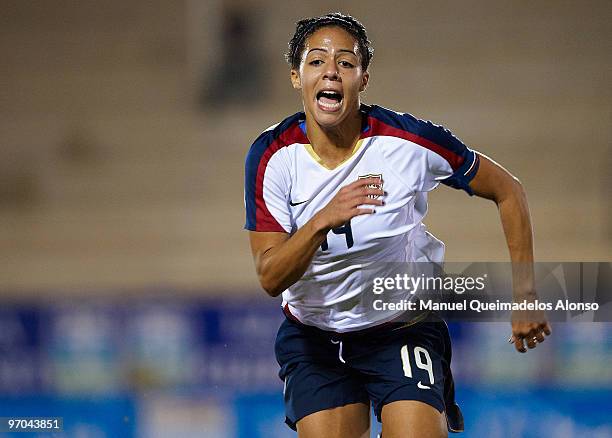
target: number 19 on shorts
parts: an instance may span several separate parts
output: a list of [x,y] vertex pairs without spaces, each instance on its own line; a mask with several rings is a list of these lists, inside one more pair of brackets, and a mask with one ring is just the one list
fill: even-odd
[[[413,354],[414,362],[417,368],[424,370],[428,373],[429,381],[430,385],[434,385],[434,378],[433,365],[429,353],[424,347],[416,346],[413,350]],[[408,345],[404,345],[400,351],[404,374],[407,378],[413,378],[410,350]],[[419,381],[417,387],[421,389],[430,389],[430,387]]]

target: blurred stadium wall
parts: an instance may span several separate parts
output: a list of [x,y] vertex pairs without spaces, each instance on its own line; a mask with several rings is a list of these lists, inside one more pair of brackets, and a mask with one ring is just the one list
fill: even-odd
[[[135,0],[31,2],[0,0],[0,311],[0,415],[65,415],[68,437],[293,437],[282,423],[281,389],[272,352],[273,337],[280,318],[276,301],[266,299],[258,287],[243,225],[243,159],[251,141],[264,129],[300,108],[299,98],[290,87],[288,69],[282,57],[296,19],[335,10],[350,12],[365,23],[376,48],[366,100],[444,124],[465,142],[502,163],[523,181],[530,199],[538,260],[565,261],[610,260],[612,233],[611,75],[612,59],[612,4],[608,1],[409,1],[203,1]],[[452,325],[458,389],[471,430],[466,436],[512,437],[610,437],[611,331],[609,324],[560,325],[549,342],[525,357],[518,357],[506,345],[507,325]],[[495,206],[442,187],[430,196],[429,229],[446,243],[449,261],[508,260]]]
[[[383,8],[376,2],[309,2],[135,1],[27,2],[2,0],[0,22],[2,69],[0,136],[0,282],[3,290],[62,289],[133,287],[161,284],[254,291],[256,283],[243,226],[243,159],[247,148],[260,131],[301,107],[288,82],[288,69],[282,57],[297,18],[340,8],[362,19],[369,29],[376,51],[366,100],[444,124],[468,144],[498,160],[522,180],[529,196],[536,237],[538,260],[609,260],[611,238],[611,52],[610,2],[533,2],[443,1],[390,2]],[[494,206],[442,187],[432,194],[427,223],[431,231],[447,243],[449,260],[507,260],[507,254]],[[228,92],[202,105],[199,97],[228,58],[247,74],[251,68],[242,61],[262,63],[258,83],[266,93],[240,100]],[[253,56],[241,52],[223,53],[223,15],[238,3],[250,26]],[[226,87],[237,86],[228,78]]]

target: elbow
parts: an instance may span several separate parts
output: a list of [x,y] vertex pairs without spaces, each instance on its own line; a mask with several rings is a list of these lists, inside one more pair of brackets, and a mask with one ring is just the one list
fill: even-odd
[[262,289],[271,297],[277,297],[285,290],[282,286],[282,281],[279,277],[278,272],[275,271],[273,263],[266,257],[261,256],[256,259],[256,272]]
[[513,176],[512,177],[512,190],[513,196],[521,201],[521,203],[526,203],[527,196],[523,185],[519,179]]
[[284,290],[279,283],[279,282],[274,280],[263,274],[259,274],[259,278],[260,284],[263,289],[271,297],[276,297],[280,295]]
[[522,202],[520,203],[526,202],[526,193],[522,184],[519,179],[512,175],[508,175],[508,177],[500,187],[500,190],[498,190],[494,199],[495,202],[498,206],[506,201],[513,200],[518,200]]
[[522,182],[516,177],[512,175],[511,177],[512,183],[515,188],[516,189],[522,192],[524,192],[524,190]]

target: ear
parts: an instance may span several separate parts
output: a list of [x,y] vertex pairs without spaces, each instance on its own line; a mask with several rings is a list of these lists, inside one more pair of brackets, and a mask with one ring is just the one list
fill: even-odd
[[301,89],[301,82],[300,78],[299,73],[297,70],[293,69],[291,69],[291,79],[292,85],[294,89]]
[[365,91],[367,87],[369,80],[369,74],[370,73],[366,72],[363,74],[362,83],[359,91]]

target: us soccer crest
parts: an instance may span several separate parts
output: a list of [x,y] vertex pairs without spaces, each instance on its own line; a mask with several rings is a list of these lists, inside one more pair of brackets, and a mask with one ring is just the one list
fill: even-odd
[[[369,184],[365,187],[383,190],[383,185],[382,174],[368,174],[366,175],[362,175],[358,176],[358,179],[375,178],[376,178],[381,182],[373,184]],[[369,198],[375,199],[379,197],[381,195],[368,195]]]

